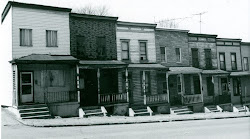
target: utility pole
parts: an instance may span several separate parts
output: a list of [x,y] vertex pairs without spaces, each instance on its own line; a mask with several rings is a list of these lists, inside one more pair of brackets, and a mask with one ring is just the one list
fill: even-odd
[[201,25],[202,21],[201,16],[206,13],[208,12],[200,12],[202,13],[193,14],[195,15],[199,15],[200,19],[199,23],[200,21],[200,34],[201,32]]

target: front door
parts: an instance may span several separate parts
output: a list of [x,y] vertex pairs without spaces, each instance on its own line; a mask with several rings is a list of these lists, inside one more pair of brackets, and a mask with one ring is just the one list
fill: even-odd
[[34,97],[33,88],[33,73],[31,72],[21,72],[20,75],[20,85],[21,101],[22,103],[33,102],[33,95]]

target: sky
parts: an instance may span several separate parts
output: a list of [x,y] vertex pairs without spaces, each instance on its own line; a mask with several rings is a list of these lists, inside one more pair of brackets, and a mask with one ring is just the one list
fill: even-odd
[[[74,10],[78,8],[84,7],[85,5],[98,6],[104,6],[108,7],[110,12],[112,16],[118,16],[120,21],[142,22],[147,23],[156,23],[161,20],[172,19],[178,19],[174,21],[178,24],[178,29],[190,30],[191,33],[216,34],[221,38],[241,38],[243,41],[250,42],[250,0],[16,0],[14,1],[47,5],[54,6],[72,8],[74,12]],[[0,0],[0,11],[2,12],[4,7],[8,0]],[[200,28],[200,18],[199,13],[204,13],[201,17],[201,31]]]

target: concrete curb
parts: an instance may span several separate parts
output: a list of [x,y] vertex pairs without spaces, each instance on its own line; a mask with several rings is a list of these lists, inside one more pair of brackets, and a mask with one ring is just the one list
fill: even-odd
[[134,121],[116,122],[109,122],[103,123],[99,122],[95,123],[77,124],[53,124],[47,125],[31,124],[27,123],[21,119],[18,119],[23,125],[35,127],[64,127],[81,126],[94,126],[109,125],[113,125],[130,124],[137,124],[150,123],[167,122],[173,122],[184,121],[201,120],[205,120],[222,119],[237,118],[250,117],[249,113],[248,115],[246,114],[247,115],[233,116],[216,117],[198,118],[189,118],[185,119],[171,118],[173,119],[168,118],[161,120],[152,120],[138,121]]

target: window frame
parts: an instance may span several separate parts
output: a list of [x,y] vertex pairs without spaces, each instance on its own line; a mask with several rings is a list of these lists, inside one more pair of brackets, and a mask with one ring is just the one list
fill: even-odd
[[[106,36],[100,36],[96,37],[96,42],[97,50],[96,48],[97,52],[97,53],[100,57],[106,57],[107,54],[106,49],[106,40],[107,42]],[[102,55],[99,55],[99,52],[98,52],[101,48],[102,52]],[[102,45],[98,45],[101,44],[99,43],[103,41],[104,40],[104,42]],[[99,41],[100,38],[100,42]],[[102,38],[103,40],[101,40]],[[104,58],[100,58],[102,59]]]
[[[220,69],[222,70],[226,70],[226,65],[225,52],[219,52],[219,64],[220,62],[219,66],[220,64]],[[225,61],[221,61],[220,56],[223,55],[223,60]],[[223,69],[221,65],[221,64],[223,63],[224,67]]]
[[[199,52],[198,48],[191,48],[192,64],[192,66],[198,68],[199,68],[200,65],[199,60]],[[193,52],[196,51],[197,51],[197,58],[195,58]]]
[[[125,61],[129,61],[130,59],[130,51],[129,47],[130,45],[130,41],[128,40],[121,40],[121,56],[121,60]],[[123,59],[123,52],[127,51],[125,52],[127,52],[127,55],[128,59]],[[127,43],[127,48],[128,46],[127,50],[125,50],[123,50],[123,44],[122,46],[123,43]]]
[[[160,46],[160,61],[163,62],[167,62],[167,51],[166,46],[162,46],[161,48]],[[164,50],[164,60],[161,58],[163,57],[162,54],[163,56],[161,49],[162,51],[162,47]]]
[[[139,40],[139,56],[140,54],[139,59],[140,61],[144,61],[148,61],[148,56],[147,49],[148,45],[147,47],[147,41],[145,40]],[[146,59],[144,59],[142,60],[141,57],[142,53],[141,52],[141,43],[145,43],[145,53]]]
[[[231,69],[233,70],[237,70],[237,56],[235,52],[231,52],[230,54],[231,64]],[[234,54],[235,57],[235,61],[232,61],[232,57]],[[233,67],[233,62],[235,62],[235,67]]]
[[[58,47],[58,31],[56,30],[46,30],[46,47]],[[49,31],[51,35],[51,42],[50,43],[52,44],[53,36],[53,32],[56,32],[56,45],[50,45],[49,44],[48,35]]]
[[212,56],[211,49],[204,49],[205,57],[205,65],[206,63],[205,68],[208,69],[212,69],[213,65],[212,64]]
[[[176,62],[177,63],[182,63],[182,57],[181,48],[176,48],[175,48]],[[177,50],[176,52],[177,49],[179,50],[179,61],[177,61],[177,52],[176,54]]]
[[[250,58],[246,57],[243,57],[243,58],[244,71],[249,71],[249,63],[248,59]],[[246,62],[245,64],[245,60],[246,58]]]
[[[32,29],[24,28],[19,28],[19,45],[23,47],[32,47],[33,45],[33,36]],[[21,42],[22,38],[22,31],[20,30],[29,30],[31,34],[30,37],[31,35],[30,39],[32,40],[30,40],[31,44],[30,45],[22,44],[22,40]]]

